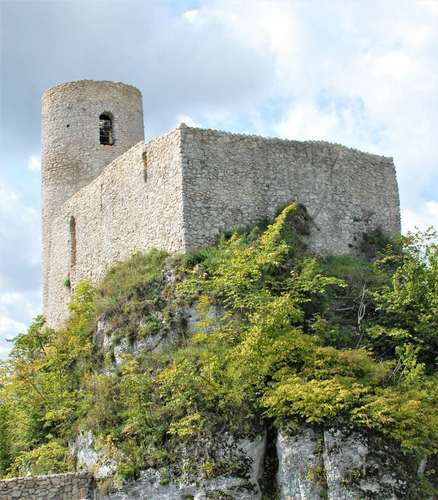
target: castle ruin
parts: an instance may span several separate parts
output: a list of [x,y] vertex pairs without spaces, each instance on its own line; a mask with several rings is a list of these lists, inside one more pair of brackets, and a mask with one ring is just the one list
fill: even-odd
[[154,247],[173,252],[188,251],[214,243],[219,233],[238,227],[245,227],[264,218],[271,218],[288,203],[297,201],[305,205],[314,222],[311,229],[310,246],[318,254],[348,254],[356,252],[364,234],[379,227],[387,235],[400,232],[399,196],[394,165],[391,158],[364,153],[336,144],[318,141],[301,142],[188,127],[182,124],[176,129],[148,142],[144,142],[142,95],[136,88],[121,83],[83,80],[59,85],[47,90],[42,96],[42,142],[43,310],[50,326],[59,326],[66,317],[71,290],[84,278],[97,283],[113,263],[127,258],[134,252]]

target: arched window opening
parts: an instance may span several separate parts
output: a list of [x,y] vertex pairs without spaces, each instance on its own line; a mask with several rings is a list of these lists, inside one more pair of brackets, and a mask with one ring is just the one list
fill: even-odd
[[100,144],[107,145],[114,145],[113,132],[113,127],[112,118],[109,113],[102,113],[99,117]]
[[77,246],[76,227],[76,223],[75,219],[72,215],[70,218],[70,270],[71,270],[75,267],[76,263],[77,255]]

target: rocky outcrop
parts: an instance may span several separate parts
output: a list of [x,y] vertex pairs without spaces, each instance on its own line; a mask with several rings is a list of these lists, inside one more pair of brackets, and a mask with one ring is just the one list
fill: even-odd
[[278,463],[277,482],[281,498],[285,500],[308,500],[321,498],[322,493],[325,485],[325,480],[322,459],[322,434],[317,432],[309,427],[304,427],[300,433],[293,436],[288,436],[282,433],[279,434],[276,445],[277,451]]
[[[186,448],[177,451],[181,461],[176,467],[164,468],[160,470],[150,469],[141,472],[138,479],[124,485],[120,490],[107,495],[104,500],[130,500],[139,499],[172,500],[236,499],[245,500],[261,500],[261,493],[259,482],[262,472],[266,439],[266,435],[261,435],[251,440],[246,439],[235,441],[230,434],[225,434],[221,439],[197,444],[204,448],[209,446],[208,453],[215,457],[215,466],[206,461],[199,465],[199,456],[193,448]],[[213,467],[220,467],[216,472]]]
[[370,435],[352,430],[346,427],[338,428],[331,428],[318,432],[306,427],[293,436],[287,436],[280,432],[277,443],[277,449],[279,464],[277,477],[280,500],[318,500],[323,497],[332,500],[357,500],[368,499],[391,500],[406,498],[408,486],[407,477],[412,476],[412,472],[393,448]]
[[359,432],[333,428],[324,431],[324,450],[323,454],[324,466],[327,483],[328,500],[353,500],[365,498],[388,499],[406,498],[408,472],[400,459],[400,454],[386,444],[376,442],[375,438]]
[[78,470],[84,470],[92,474],[97,479],[107,478],[114,475],[121,458],[116,456],[110,448],[97,444],[92,432],[89,431],[84,433],[80,433],[71,447],[71,451],[75,458]]
[[[280,500],[361,500],[365,499],[394,500],[406,498],[409,483],[415,481],[415,467],[406,463],[398,451],[380,438],[344,426],[321,429],[304,426],[292,436],[280,431],[277,439],[275,449],[278,466],[276,473],[267,478],[263,470],[266,459],[267,441],[266,434],[261,434],[252,439],[236,439],[229,433],[199,441],[190,446],[174,450],[178,459],[177,463],[158,469],[149,468],[141,472],[138,478],[101,497],[105,500],[137,500],[142,499],[165,500],[202,500],[207,499],[262,500],[262,479],[275,486]],[[91,432],[79,436],[73,448],[79,468],[92,473],[99,480],[112,477],[122,457],[114,457],[111,450],[96,443]]]

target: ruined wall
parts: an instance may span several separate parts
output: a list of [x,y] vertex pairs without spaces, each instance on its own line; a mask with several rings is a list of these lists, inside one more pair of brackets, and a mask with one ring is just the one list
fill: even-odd
[[[364,233],[379,227],[389,235],[400,231],[398,188],[392,159],[364,153],[338,145],[321,142],[303,142],[247,136],[181,126],[174,131],[148,143],[141,142],[107,166],[97,178],[70,198],[61,208],[51,224],[50,258],[47,298],[44,312],[50,324],[57,327],[65,317],[71,292],[63,283],[68,275],[73,289],[83,277],[98,282],[113,262],[126,259],[135,251],[156,247],[172,252],[189,250],[214,243],[219,233],[237,227],[244,227],[266,217],[272,218],[278,210],[294,200],[304,204],[314,220],[310,242],[312,249],[321,254],[356,253]],[[74,235],[70,228],[74,217]]]
[[[73,290],[80,279],[87,278],[96,283],[112,263],[128,258],[134,251],[155,247],[173,252],[184,249],[184,240],[182,216],[182,187],[180,153],[180,129],[147,143],[141,142],[110,164],[99,177],[75,194],[65,203],[52,223],[51,229],[53,236],[50,249],[51,257],[48,278],[48,298],[44,312],[50,325],[57,326],[65,318],[70,291],[64,284],[65,277],[69,276]],[[72,244],[70,230],[71,216],[75,221],[75,262],[72,262]]]
[[93,477],[87,473],[66,473],[53,475],[23,477],[0,480],[0,500],[70,500],[89,499],[93,498]]
[[[42,199],[43,215],[42,219],[43,231],[43,298],[44,308],[47,303],[48,268],[53,257],[49,254],[51,237],[50,228],[52,219],[66,200],[97,177],[105,166],[125,152],[144,138],[142,100],[141,92],[134,87],[120,83],[105,81],[82,80],[58,85],[47,90],[42,97]],[[110,113],[112,117],[114,145],[105,145],[100,143],[99,130],[99,116],[103,113]]]
[[226,133],[217,131],[183,127],[182,132],[184,211],[184,222],[186,229],[186,247],[193,248],[213,243],[220,232],[236,226],[244,227],[266,217],[272,218],[278,210],[292,201],[298,201],[306,206],[315,223],[312,230],[311,243],[313,250],[322,254],[334,254],[353,253],[364,233],[380,226],[388,235],[400,231],[399,199],[395,170],[392,159],[364,153],[339,145],[322,142],[302,142]]

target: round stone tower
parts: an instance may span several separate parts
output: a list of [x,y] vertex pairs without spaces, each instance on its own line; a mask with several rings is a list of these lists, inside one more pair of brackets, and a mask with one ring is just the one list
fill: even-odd
[[62,84],[51,88],[42,95],[42,151],[43,205],[50,213],[82,187],[97,177],[104,167],[138,142],[144,139],[142,101],[140,90],[128,85],[106,81],[94,81],[84,80]]
[[61,205],[75,193],[98,176],[104,167],[144,138],[142,96],[139,90],[132,86],[114,82],[82,80],[61,84],[47,90],[42,97],[42,202],[43,242],[43,269],[44,309],[46,305],[47,274],[50,263],[51,219]]

